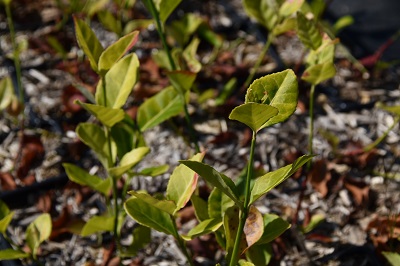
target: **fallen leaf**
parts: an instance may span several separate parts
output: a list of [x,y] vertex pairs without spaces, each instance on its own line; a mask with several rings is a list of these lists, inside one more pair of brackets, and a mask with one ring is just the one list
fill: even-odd
[[349,190],[352,194],[355,202],[357,206],[363,206],[367,205],[369,198],[370,187],[364,182],[360,181],[353,180],[355,179],[346,178],[344,182],[344,187]]
[[0,181],[1,189],[4,191],[10,190],[14,190],[17,186],[12,175],[9,173],[0,172]]
[[329,190],[327,185],[328,183],[331,179],[331,174],[329,170],[328,171],[327,161],[323,159],[319,160],[318,160],[313,163],[312,168],[308,175],[308,179],[313,188],[320,193],[322,197],[326,197],[326,194],[327,196]]

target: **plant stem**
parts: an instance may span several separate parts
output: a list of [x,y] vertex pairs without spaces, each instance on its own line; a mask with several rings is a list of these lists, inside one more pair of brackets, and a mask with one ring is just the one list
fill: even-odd
[[[313,136],[314,128],[314,97],[316,84],[312,84],[310,92],[310,99],[309,114],[310,120],[309,131],[308,142],[309,150],[309,154],[313,154],[313,140],[314,134]],[[311,166],[311,162],[310,160],[307,164],[307,169],[310,170]]]
[[387,136],[392,129],[398,124],[400,120],[400,116],[396,116],[394,121],[392,125],[376,140],[370,144],[363,148],[365,149],[362,149],[366,152],[370,151],[382,142]]
[[251,70],[250,74],[246,80],[244,84],[244,88],[248,88],[260,66],[272,42],[274,35],[270,33],[268,37],[267,41],[264,46],[254,66]]
[[174,217],[173,215],[170,215],[171,220],[174,227],[174,236],[176,239],[180,248],[187,260],[189,265],[192,266],[194,266],[193,262],[190,256],[183,239],[182,238],[179,234]]
[[244,204],[243,209],[240,213],[239,224],[237,232],[230,262],[229,266],[235,266],[237,263],[239,255],[240,244],[242,237],[244,227],[248,214],[249,205],[250,201],[250,185],[253,174],[253,165],[255,148],[256,138],[256,133],[254,130],[251,143],[250,154],[249,160],[246,179],[244,199]]

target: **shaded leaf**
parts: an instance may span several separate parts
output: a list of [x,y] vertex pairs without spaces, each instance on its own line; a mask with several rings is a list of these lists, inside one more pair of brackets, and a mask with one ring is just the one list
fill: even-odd
[[124,208],[128,215],[138,222],[138,223],[156,230],[167,234],[174,235],[175,233],[175,228],[172,220],[170,215],[165,211],[159,209],[148,203],[142,199],[133,196],[127,200],[124,204]]
[[391,252],[382,252],[382,254],[392,266],[396,266],[400,265],[400,255],[399,253]]
[[321,214],[316,214],[312,216],[311,219],[307,225],[301,228],[302,232],[305,234],[309,233],[310,232],[314,229],[325,220],[325,215]]
[[132,243],[127,249],[122,252],[120,256],[123,257],[131,257],[136,256],[137,252],[151,242],[151,229],[148,227],[138,224],[133,230],[133,239]]
[[117,34],[117,35],[121,35],[122,29],[121,21],[116,18],[109,10],[105,9],[101,10],[102,11],[97,12],[97,17],[104,26],[107,29]]
[[244,8],[247,14],[251,17],[256,18],[257,22],[261,24],[269,30],[271,31],[274,28],[278,21],[279,8],[276,2],[277,1],[257,0],[244,0],[243,2]]
[[274,254],[272,249],[271,244],[267,243],[268,244],[260,244],[254,245],[247,250],[246,254],[246,258],[256,265],[269,265],[269,261],[270,262],[273,255]]
[[114,217],[112,216],[92,216],[86,223],[82,229],[81,234],[81,235],[85,237],[95,233],[102,232],[112,232],[114,227]]
[[238,265],[241,266],[255,266],[254,264],[248,261],[241,259],[238,261]]
[[210,194],[208,200],[208,214],[210,218],[219,218],[223,217],[227,209],[235,205],[234,201],[225,194],[221,192],[218,188],[214,188]]
[[300,13],[302,12],[297,12],[297,28],[298,32],[297,33],[299,38],[304,45],[308,48],[312,50],[316,50],[320,46],[322,42],[322,38],[321,34],[318,29],[316,23],[312,20],[307,19],[304,14]]
[[264,230],[264,226],[263,219],[262,215],[255,206],[251,205],[249,209],[247,218],[245,223],[244,230],[243,229],[246,238],[247,246],[246,250],[242,251],[244,252],[250,247],[256,243],[261,237],[263,234]]
[[137,198],[138,198],[154,207],[169,214],[173,215],[176,208],[176,206],[174,202],[170,200],[160,200],[153,197],[145,192],[140,192],[130,191],[129,194]]
[[159,166],[149,167],[141,170],[139,173],[141,175],[153,176],[157,176],[163,174],[168,171],[169,167],[169,165],[161,165]]
[[238,207],[242,207],[242,203],[239,200],[237,189],[234,183],[230,178],[223,174],[219,172],[210,166],[206,164],[199,162],[185,160],[181,160],[180,163],[188,167],[204,178],[208,182],[215,186],[215,187],[219,189],[229,197],[236,203]]
[[247,125],[255,132],[256,132],[263,128],[263,125],[267,123],[268,120],[278,114],[278,109],[269,105],[264,104],[260,103],[248,102],[237,107],[233,109],[229,116],[229,119],[236,120]]
[[169,86],[158,93],[141,104],[138,110],[137,117],[137,122],[142,132],[153,127],[161,123],[170,118],[179,114],[183,111],[183,105],[184,103],[182,98],[176,90],[171,86]]
[[273,34],[273,35],[277,36],[292,30],[295,30],[297,25],[297,21],[296,18],[292,17],[286,19],[279,24],[274,27],[272,32]]
[[11,104],[14,93],[13,92],[13,87],[12,83],[11,78],[7,76],[7,77],[4,78],[0,80],[0,111],[5,109]]
[[112,186],[112,183],[110,178],[106,179],[103,179],[95,175],[92,175],[87,172],[83,169],[79,167],[69,163],[64,163],[63,166],[65,169],[67,175],[70,180],[81,185],[85,185],[103,194],[104,195],[108,196]]
[[[239,222],[239,214],[240,212],[238,207],[237,206],[233,206],[229,208],[228,208],[224,214],[223,223],[225,232],[226,244],[226,249],[227,253],[226,260],[229,261],[232,255],[232,252],[238,228]],[[242,253],[246,248],[246,241],[245,236],[243,233],[240,241],[239,254],[243,254]]]
[[[104,79],[99,82],[97,86],[95,97],[97,104],[116,109],[121,108],[125,104],[128,97],[132,91],[133,87],[137,81],[138,75],[139,61],[136,54],[130,54],[125,57],[112,66],[110,70],[106,73]],[[103,87],[105,84],[105,88]]]
[[208,234],[217,230],[223,225],[222,218],[218,219],[208,219],[201,222],[189,231],[187,235],[182,235],[182,238],[188,241],[200,236]]
[[[193,194],[191,198],[191,202],[194,207],[195,211],[196,218],[201,222],[202,221],[209,219],[210,217],[208,213],[208,206],[207,202],[198,196],[194,194]],[[220,217],[222,217],[221,215]]]
[[161,0],[159,7],[159,16],[162,23],[165,24],[166,21],[170,15],[176,8],[180,3],[183,0]]
[[0,250],[0,261],[5,260],[21,259],[30,257],[30,254],[19,250],[9,249],[3,249],[5,250]]
[[322,82],[335,76],[336,72],[336,70],[334,64],[330,62],[326,62],[328,63],[319,64],[308,67],[303,74],[301,78],[306,81],[314,85],[316,85]]
[[324,34],[322,43],[318,49],[316,50],[311,50],[308,55],[306,59],[306,63],[310,66],[319,64],[328,63],[333,63],[334,61],[335,48],[335,44],[338,43],[338,39],[336,39],[332,40],[327,34]]
[[175,71],[167,72],[167,75],[173,87],[180,93],[184,95],[187,91],[189,91],[193,84],[196,78],[196,74],[192,72],[188,71],[176,70],[178,71]]
[[263,234],[260,239],[257,243],[258,244],[256,245],[269,243],[278,237],[288,229],[292,226],[286,221],[277,215],[273,214],[264,214],[263,218],[264,230]]
[[314,157],[314,155],[304,155],[299,158],[292,164],[286,166],[274,171],[268,173],[256,179],[253,187],[251,192],[250,201],[249,205],[256,201],[260,197],[268,192],[272,189],[277,186],[297,171],[297,170]]
[[31,223],[29,225],[26,230],[26,241],[31,251],[34,258],[36,258],[37,249],[41,243],[48,239],[51,233],[52,229],[52,223],[51,218],[49,214],[45,213],[40,215]]
[[294,112],[297,106],[298,90],[297,78],[292,70],[289,69],[284,71],[271,74],[255,80],[250,86],[247,91],[245,99],[245,103],[253,102],[267,104],[272,106],[278,109],[279,113],[266,122],[263,126],[263,128],[282,122],[289,118]]
[[75,31],[77,40],[80,47],[88,58],[91,66],[94,71],[98,72],[98,61],[104,49],[94,33],[88,25],[82,20],[77,18],[78,17],[73,17],[74,21]]
[[169,35],[173,36],[174,40],[178,43],[179,47],[185,47],[190,38],[196,31],[204,21],[200,16],[193,13],[189,13],[184,15],[182,19],[178,20],[174,20],[167,28],[167,33],[168,31]]
[[137,40],[139,32],[135,31],[131,33],[124,36],[104,50],[99,59],[99,72],[103,77],[107,72],[109,70],[114,66],[116,62],[120,59],[133,47]]
[[151,150],[147,147],[139,147],[125,154],[121,159],[118,166],[107,169],[110,175],[118,177],[122,175],[132,168],[143,159],[143,157]]
[[109,108],[104,106],[98,105],[93,104],[83,103],[78,100],[78,101],[75,102],[84,108],[93,115],[103,124],[108,127],[112,127],[113,126],[117,123],[123,120],[125,115],[124,111],[121,109],[117,109]]
[[394,106],[390,106],[386,105],[381,102],[379,102],[376,104],[376,108],[377,107],[384,110],[392,113],[398,116],[400,116],[400,105]]
[[[166,195],[167,199],[175,202],[176,206],[175,212],[183,208],[190,199],[193,193],[196,188],[198,179],[198,175],[191,169],[182,164],[176,167],[170,177],[167,188]],[[192,157],[188,162],[197,162],[201,161],[204,157],[205,153],[198,153]]]
[[15,212],[10,212],[9,208],[8,207],[4,202],[0,200],[0,233],[5,234],[8,227],[13,217],[14,213]]
[[187,45],[182,54],[184,59],[185,59],[188,69],[193,72],[196,73],[200,72],[202,65],[201,63],[196,57],[197,50],[200,43],[200,39],[198,38],[193,38],[193,40]]

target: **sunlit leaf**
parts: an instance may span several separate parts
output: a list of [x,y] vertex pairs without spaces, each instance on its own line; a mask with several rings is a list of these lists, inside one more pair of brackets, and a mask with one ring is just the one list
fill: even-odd
[[244,0],[243,2],[244,8],[247,14],[251,17],[256,18],[257,22],[261,24],[269,30],[272,30],[278,22],[279,10],[279,6],[275,0],[270,1],[266,0]]
[[188,69],[193,72],[196,73],[200,72],[202,65],[200,61],[196,58],[197,52],[198,47],[200,43],[200,39],[196,38],[193,38],[191,42],[187,45],[183,52],[183,58],[185,59]]
[[183,0],[161,0],[159,7],[159,14],[161,22],[165,24],[166,21],[170,15],[176,8],[180,3]]
[[280,16],[285,17],[289,16],[295,13],[300,9],[304,2],[304,0],[285,0],[281,6],[280,5],[279,14]]
[[92,175],[87,172],[83,169],[75,165],[68,163],[64,163],[63,166],[65,169],[67,175],[70,180],[81,185],[85,185],[103,194],[104,195],[108,196],[112,186],[112,183],[110,178],[106,179],[103,179],[95,175]]
[[[138,76],[139,61],[136,54],[130,54],[122,59],[112,66],[110,70],[106,73],[105,78],[105,83],[103,80],[98,83],[96,91],[95,97],[97,104],[117,109],[122,107],[125,103],[133,88],[137,80]],[[105,84],[105,88],[103,87]]]
[[297,25],[297,21],[295,17],[291,17],[286,19],[274,27],[272,31],[273,35],[277,36],[287,32],[290,31],[295,30]]
[[122,33],[126,34],[135,30],[139,30],[148,28],[150,25],[154,23],[154,20],[150,19],[136,19],[129,21],[125,26]]
[[6,109],[11,103],[13,96],[14,95],[12,82],[10,77],[6,77],[0,80],[0,111]]
[[5,234],[8,227],[13,217],[14,213],[15,212],[10,212],[9,208],[8,207],[4,202],[0,200],[0,233]]
[[277,215],[273,214],[264,214],[263,217],[264,231],[261,237],[257,243],[257,245],[261,244],[265,244],[269,243],[278,237],[288,229],[292,226],[286,221]]
[[256,179],[253,187],[251,192],[250,201],[249,205],[254,202],[260,197],[268,192],[272,189],[277,186],[297,171],[297,170],[314,157],[314,155],[304,155],[299,158],[292,164],[286,166],[274,171],[268,173]]
[[322,41],[322,36],[315,22],[312,20],[307,19],[301,12],[297,12],[297,28],[298,32],[297,33],[299,38],[304,45],[308,48],[312,50],[316,50],[321,45]]
[[49,214],[45,213],[40,215],[31,223],[29,225],[26,230],[26,241],[32,253],[34,258],[36,258],[36,256],[37,250],[40,244],[49,238],[52,230],[52,223],[51,218]]
[[222,225],[223,223],[221,218],[217,219],[208,219],[201,222],[190,230],[187,235],[182,235],[182,238],[188,241],[200,236],[208,234],[214,232],[219,229]]
[[307,226],[301,228],[302,232],[306,234],[307,233],[311,232],[314,229],[320,224],[324,221],[325,221],[325,215],[321,214],[314,214],[316,215],[312,215],[310,222],[307,225]]
[[156,208],[168,213],[169,214],[173,215],[176,208],[176,206],[174,202],[170,200],[159,200],[144,192],[140,192],[130,191],[129,194],[135,197],[140,199]]
[[354,22],[354,18],[352,16],[348,15],[341,17],[337,20],[333,26],[333,28],[336,36],[342,29],[343,29],[353,24]]
[[238,261],[238,265],[241,266],[255,266],[254,264],[250,262],[243,259],[241,259]]
[[113,231],[114,225],[114,217],[112,216],[93,216],[87,221],[85,225],[82,229],[81,234],[83,236],[88,236],[95,233],[102,232],[109,232]]
[[176,90],[171,86],[164,89],[152,97],[148,99],[139,107],[137,115],[137,122],[142,132],[153,127],[161,123],[170,118],[179,114],[183,111],[183,105],[184,103],[182,98]]
[[110,168],[109,169],[108,171],[110,175],[118,177],[120,176],[132,168],[143,159],[143,157],[151,150],[147,147],[139,147],[125,154],[121,159],[118,166]]
[[0,261],[4,260],[8,260],[21,259],[30,257],[30,254],[19,250],[9,249],[3,249],[5,250],[0,250]]
[[185,160],[181,160],[180,163],[188,167],[194,171],[207,181],[219,189],[234,201],[238,205],[236,206],[242,207],[242,203],[239,200],[238,196],[237,189],[234,183],[230,178],[223,174],[219,172],[210,166],[206,164],[199,162]]
[[326,34],[324,34],[322,43],[318,49],[316,50],[311,50],[306,59],[306,62],[308,66],[309,66],[326,63],[334,63],[335,45],[338,41],[338,39],[333,40]]
[[149,167],[141,170],[139,173],[141,175],[153,176],[157,176],[163,174],[168,171],[169,167],[169,165],[161,165],[159,166]]
[[400,265],[400,255],[399,253],[391,252],[382,252],[382,254],[392,266],[396,266]]
[[99,105],[85,103],[81,102],[79,100],[75,102],[85,109],[93,115],[103,124],[108,127],[112,127],[113,126],[117,123],[123,120],[125,115],[124,111],[121,109],[115,109]]
[[122,58],[134,45],[137,41],[139,32],[135,31],[131,33],[124,36],[104,50],[99,59],[99,70],[102,75],[106,74],[108,70],[110,70],[120,58]]
[[297,78],[292,70],[289,69],[284,71],[271,74],[255,80],[250,86],[247,91],[245,99],[245,103],[251,102],[267,104],[272,106],[278,109],[278,114],[267,121],[262,127],[264,128],[284,121],[290,117],[295,111],[297,106],[298,90]]
[[379,102],[376,104],[376,108],[377,107],[381,109],[392,113],[396,115],[400,116],[400,105],[394,106],[390,106],[386,105],[381,102]]
[[229,116],[229,119],[236,120],[247,125],[249,127],[255,132],[256,132],[263,128],[263,125],[267,123],[268,120],[278,114],[278,109],[269,105],[264,104],[260,103],[248,102],[237,107],[233,109]]
[[329,62],[321,64],[319,64],[308,67],[304,72],[301,78],[306,81],[314,85],[316,85],[322,82],[335,76],[336,72],[336,69],[333,63]]
[[167,75],[173,87],[181,93],[184,94],[188,91],[189,91],[193,84],[196,78],[196,74],[192,72],[188,71],[170,71],[172,72],[167,72]]
[[[167,188],[166,196],[168,200],[174,201],[177,207],[175,211],[177,211],[184,207],[189,200],[197,185],[198,175],[191,169],[182,164],[176,167],[170,177]],[[204,157],[205,153],[198,153],[192,157],[188,162],[197,162],[201,161]]]
[[141,199],[133,196],[124,203],[124,207],[128,215],[138,222],[138,223],[156,230],[167,234],[174,235],[175,233],[175,228],[171,218],[170,214],[155,207],[151,204]]
[[100,56],[104,50],[101,44],[97,38],[95,34],[87,24],[82,20],[77,18],[73,16],[74,20],[75,31],[77,40],[80,47],[88,58],[91,66],[94,71],[98,72],[98,63]]

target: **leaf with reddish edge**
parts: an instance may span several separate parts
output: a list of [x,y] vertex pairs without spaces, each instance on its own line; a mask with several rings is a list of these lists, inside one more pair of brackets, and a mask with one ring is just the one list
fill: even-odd
[[103,77],[111,67],[131,49],[137,41],[139,32],[135,31],[131,33],[124,36],[104,50],[104,51],[100,56],[98,64],[99,64],[99,72]]
[[[196,188],[198,179],[198,174],[189,168],[182,164],[177,166],[171,175],[167,187],[166,198],[175,202],[176,206],[175,213],[179,210],[185,206],[190,199],[193,193]],[[204,157],[205,153],[198,153],[192,157],[189,161],[195,161],[200,162]]]

